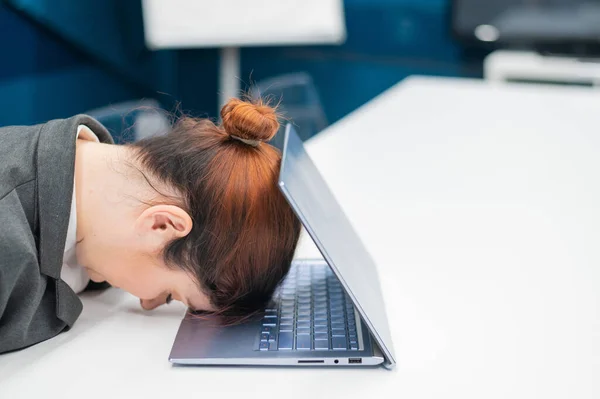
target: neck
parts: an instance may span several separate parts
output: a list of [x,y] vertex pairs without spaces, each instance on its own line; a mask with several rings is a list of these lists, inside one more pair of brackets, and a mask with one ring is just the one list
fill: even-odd
[[[139,210],[140,198],[148,198],[147,185],[134,167],[129,147],[77,140],[75,170],[75,180],[77,211],[77,244],[87,240],[92,240],[99,236],[106,235],[109,231],[98,231],[113,228],[134,217]],[[85,266],[85,253],[80,254],[78,245],[78,261]]]

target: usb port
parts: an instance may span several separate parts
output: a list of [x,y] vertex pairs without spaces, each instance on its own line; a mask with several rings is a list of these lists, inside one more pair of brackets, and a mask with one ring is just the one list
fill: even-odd
[[361,364],[362,362],[362,358],[349,358],[348,363],[351,364]]

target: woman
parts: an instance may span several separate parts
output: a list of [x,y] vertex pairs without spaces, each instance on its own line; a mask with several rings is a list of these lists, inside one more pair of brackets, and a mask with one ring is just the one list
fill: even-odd
[[232,315],[247,315],[263,307],[289,269],[300,231],[300,224],[276,186],[281,154],[266,142],[274,136],[279,126],[274,109],[267,106],[234,99],[221,109],[222,125],[217,126],[208,120],[182,117],[167,135],[154,137],[126,146],[114,146],[107,130],[91,117],[79,116],[30,127],[7,127],[0,130],[0,353],[23,348],[50,338],[71,327],[81,313],[82,305],[76,294],[84,290],[90,279],[96,282],[105,281],[140,298],[142,308],[151,309],[172,299],[181,301],[193,309]]

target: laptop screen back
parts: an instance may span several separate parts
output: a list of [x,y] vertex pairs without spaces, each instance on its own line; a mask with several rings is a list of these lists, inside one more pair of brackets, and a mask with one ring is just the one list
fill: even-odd
[[376,266],[330,190],[305,150],[302,142],[292,126],[288,123],[285,133],[284,151],[279,180],[279,184],[282,191],[326,260],[348,293],[368,328],[384,353],[389,364],[395,363],[392,341],[389,329]]

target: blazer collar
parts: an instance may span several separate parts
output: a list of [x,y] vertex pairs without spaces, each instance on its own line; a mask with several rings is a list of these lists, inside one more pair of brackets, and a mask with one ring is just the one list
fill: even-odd
[[60,278],[73,192],[77,127],[81,124],[88,126],[104,144],[114,142],[107,130],[97,121],[87,115],[79,115],[68,119],[51,121],[41,126],[37,152],[37,191],[39,223],[39,260],[41,273],[53,278],[56,282],[57,316],[70,326],[80,314],[82,305],[75,293]]

